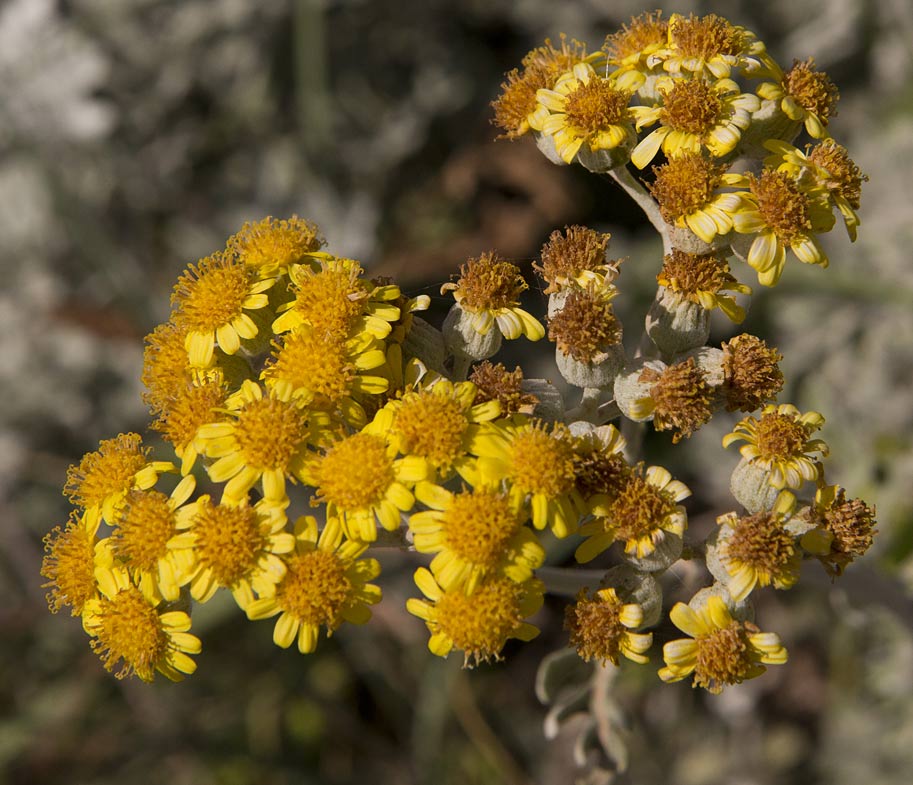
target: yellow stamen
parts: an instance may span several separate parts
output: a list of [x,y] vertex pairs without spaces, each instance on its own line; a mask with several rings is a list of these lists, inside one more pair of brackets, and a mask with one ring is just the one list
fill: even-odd
[[216,504],[207,499],[201,499],[192,523],[194,535],[194,554],[201,569],[211,570],[216,584],[225,587],[232,587],[241,580],[249,577],[256,568],[263,551],[267,544],[267,536],[263,531],[259,517],[253,507]]
[[287,573],[277,588],[276,600],[280,608],[305,625],[324,626],[331,632],[341,625],[343,611],[352,598],[354,587],[346,572],[346,565],[336,553],[324,550],[314,550],[310,552],[292,555],[287,561]]
[[392,459],[389,457],[384,439],[372,434],[358,433],[337,442],[318,463],[315,473],[318,490],[316,500],[325,502],[345,511],[362,509],[377,504],[382,500],[395,477]]
[[142,439],[137,433],[119,434],[116,438],[101,441],[98,451],[86,454],[81,461],[78,467],[72,465],[68,470],[64,493],[72,503],[87,509],[100,504],[110,495],[124,493],[132,486],[135,474],[146,466],[149,449],[142,447]]
[[94,538],[77,515],[73,513],[64,530],[57,526],[43,538],[45,552],[40,574],[49,580],[41,587],[50,589],[46,596],[50,611],[56,613],[64,606],[70,606],[72,615],[81,615],[84,604],[96,594],[97,584],[94,575]]
[[720,120],[724,109],[723,104],[709,84],[700,80],[678,80],[668,91],[662,90],[663,106],[660,112],[660,119],[663,124],[676,131],[703,136],[709,132]]

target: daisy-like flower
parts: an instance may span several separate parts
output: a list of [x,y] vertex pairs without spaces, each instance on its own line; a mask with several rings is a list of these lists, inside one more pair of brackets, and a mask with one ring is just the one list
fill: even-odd
[[758,86],[758,95],[767,100],[779,101],[783,113],[796,123],[803,123],[808,134],[817,140],[827,136],[827,127],[830,117],[836,114],[834,107],[839,98],[839,92],[826,73],[816,70],[812,57],[804,61],[795,60],[792,67],[785,73],[773,62],[775,82],[766,82]]
[[500,413],[501,407],[496,399],[476,403],[478,388],[470,382],[454,383],[446,379],[436,379],[429,385],[405,392],[402,396],[389,402],[379,411],[366,431],[387,436],[395,445],[399,454],[422,460],[425,465],[424,475],[427,480],[446,480],[472,460],[468,453],[469,446],[480,430],[481,424],[494,420]]
[[282,220],[267,217],[258,222],[246,222],[240,231],[231,237],[226,244],[228,250],[236,255],[244,264],[256,270],[261,278],[268,278],[287,273],[291,266],[301,262],[306,255],[319,250],[324,243],[317,226],[297,216]]
[[767,473],[768,483],[774,489],[798,488],[806,481],[818,478],[818,462],[811,456],[815,454],[828,455],[828,446],[823,440],[811,437],[824,423],[824,416],[812,410],[802,415],[792,404],[770,405],[764,406],[759,419],[749,416],[737,423],[732,432],[725,436],[722,443],[725,448],[738,441],[747,442],[739,448],[744,460]]
[[598,64],[604,57],[600,51],[588,55],[585,45],[575,40],[568,41],[562,33],[559,48],[554,47],[548,38],[543,46],[533,49],[522,59],[523,70],[514,69],[506,74],[506,81],[501,84],[501,94],[491,105],[494,110],[493,122],[505,132],[503,136],[509,139],[519,138],[530,130],[529,118],[539,107],[536,98],[538,89],[551,89],[560,75],[570,70],[578,63]]
[[192,555],[192,564],[185,575],[194,601],[205,603],[221,588],[229,589],[242,611],[254,600],[254,591],[261,597],[271,595],[287,569],[280,555],[290,553],[295,547],[294,535],[285,531],[286,517],[282,510],[267,504],[248,505],[225,502],[216,505],[207,494],[197,499],[178,523],[179,533],[168,545],[173,548],[186,548]]
[[766,47],[752,32],[740,26],[732,25],[728,20],[714,14],[699,17],[692,14],[687,17],[674,13],[668,21],[668,47],[656,55],[662,60],[664,69],[671,74],[687,73],[719,79],[728,78],[735,68],[752,74],[771,61],[766,55]]
[[593,230],[587,227],[574,225],[566,227],[564,233],[559,230],[552,231],[548,241],[541,250],[541,264],[534,263],[533,267],[548,285],[542,292],[552,294],[573,286],[585,288],[591,284],[608,288],[617,277],[622,260],[608,261],[607,251],[611,235]]
[[274,627],[273,640],[279,647],[288,648],[296,641],[300,653],[312,653],[316,648],[321,628],[325,628],[328,638],[345,622],[364,625],[371,617],[370,606],[381,601],[381,588],[368,582],[380,574],[380,566],[376,559],[358,559],[367,547],[362,543],[344,539],[339,523],[331,519],[319,536],[316,520],[309,515],[296,521],[295,551],[285,557],[286,570],[271,596],[258,598],[248,605],[246,611],[249,619],[256,620],[279,616]]
[[745,311],[728,292],[751,294],[751,288],[738,282],[731,274],[728,263],[718,254],[692,254],[673,248],[670,254],[664,257],[663,266],[657,277],[657,283],[672,295],[663,305],[672,311],[676,300],[684,300],[698,304],[707,311],[717,308],[734,322],[739,323],[745,318]]
[[764,587],[772,584],[776,589],[788,589],[798,581],[802,557],[801,551],[797,545],[795,535],[788,531],[785,524],[790,516],[786,513],[777,509],[740,517],[734,511],[716,518],[720,527],[715,549],[726,575],[724,583],[734,602],[742,602],[756,586]]
[[629,24],[623,24],[621,30],[607,36],[603,47],[609,64],[615,67],[610,76],[619,89],[630,92],[638,91],[652,73],[657,60],[653,55],[667,46],[668,20],[662,19],[662,11],[657,10],[653,12],[645,12],[631,19]]
[[502,363],[494,364],[486,360],[474,366],[469,381],[476,385],[477,391],[475,400],[477,404],[488,402],[498,402],[502,417],[510,417],[516,414],[531,415],[538,401],[536,396],[522,390],[523,376],[522,369],[517,365],[513,371],[508,371]]
[[407,602],[407,611],[425,621],[431,635],[428,645],[429,651],[438,656],[447,657],[454,648],[464,652],[464,667],[500,658],[500,653],[509,637],[529,641],[538,635],[539,629],[524,620],[539,610],[543,601],[544,584],[534,578],[518,583],[504,576],[493,576],[478,585],[470,596],[460,589],[445,591],[426,568],[419,568],[415,574],[415,582],[427,599],[410,598]]
[[522,335],[533,341],[541,339],[545,333],[544,327],[530,314],[519,307],[519,295],[528,288],[517,266],[501,259],[494,252],[487,252],[476,258],[470,259],[460,268],[460,278],[454,283],[445,283],[441,288],[441,293],[452,292],[456,303],[453,310],[466,315],[472,330],[481,335],[488,335],[495,325],[503,336],[510,340],[517,339]]
[[56,527],[44,537],[44,555],[40,574],[49,581],[41,586],[49,590],[46,596],[48,606],[52,613],[57,613],[62,607],[69,606],[73,616],[81,615],[85,604],[97,595],[97,582],[95,578],[95,551],[98,540],[97,533],[101,520],[99,508],[94,508],[79,514],[72,512],[65,528]]
[[722,597],[710,596],[704,606],[696,610],[683,603],[677,603],[670,613],[670,618],[677,627],[691,637],[665,643],[663,654],[666,666],[658,672],[664,682],[676,682],[694,674],[693,686],[704,688],[717,695],[727,685],[737,684],[760,675],[766,671],[765,665],[786,663],[787,653],[776,633],[765,633],[752,623],[734,619]]
[[188,632],[192,621],[187,613],[180,611],[165,611],[160,602],[151,600],[132,582],[127,569],[115,565],[100,566],[96,571],[101,596],[87,601],[83,613],[83,626],[93,639],[91,643],[93,649],[101,658],[105,668],[111,673],[120,662],[120,669],[115,675],[120,679],[136,674],[143,681],[152,682],[157,671],[173,681],[179,681],[196,670],[196,663],[189,655],[201,652],[201,640]]
[[627,471],[615,494],[592,501],[590,506],[595,518],[581,526],[579,533],[587,539],[576,549],[575,558],[580,563],[589,562],[612,545],[616,540],[624,542],[625,552],[640,558],[650,555],[670,534],[681,538],[687,525],[687,517],[684,507],[677,503],[690,496],[690,490],[681,482],[673,479],[667,470],[658,466],[651,466],[644,471],[642,466]]
[[510,489],[510,493],[522,503],[529,502],[533,525],[540,530],[549,526],[557,538],[563,538],[575,531],[584,503],[576,487],[574,439],[567,427],[561,424],[548,425],[541,420],[532,420],[518,424],[509,424],[497,429],[486,429],[473,441],[472,452],[480,457],[477,468],[479,484],[491,486],[507,479]]
[[660,126],[645,137],[632,151],[631,160],[640,170],[650,163],[660,149],[670,158],[686,152],[699,153],[705,150],[714,157],[721,158],[732,152],[738,145],[742,132],[751,124],[751,113],[759,108],[760,102],[755,94],[741,93],[737,84],[728,78],[710,82],[702,79],[667,78],[657,80],[657,88],[662,104],[651,107],[633,107],[631,111],[637,119],[637,130],[659,122]]
[[312,435],[308,414],[295,404],[265,393],[260,386],[249,380],[243,383],[239,391],[227,399],[224,411],[228,419],[203,425],[198,431],[195,448],[214,462],[206,468],[211,480],[218,483],[226,483],[223,496],[238,503],[246,501],[248,492],[261,480],[265,499],[283,508],[287,503],[286,478],[295,476],[300,470],[307,456],[307,447]]
[[471,595],[484,579],[497,572],[519,583],[525,582],[544,561],[545,552],[535,535],[523,525],[526,515],[521,502],[500,491],[480,488],[453,493],[436,484],[420,483],[416,489],[416,498],[431,509],[411,514],[408,526],[413,533],[415,548],[420,553],[436,554],[431,564],[431,570],[444,591],[461,589]]
[[369,334],[363,334],[347,339],[331,332],[322,332],[306,323],[283,335],[279,342],[274,341],[272,353],[261,375],[267,389],[279,399],[335,415],[338,411],[347,424],[359,428],[366,423],[366,415],[362,406],[355,400],[355,396],[381,394],[388,389],[389,381],[380,374],[387,358],[380,342]]
[[[594,154],[604,151],[618,151],[609,157],[607,168],[625,162],[629,151],[637,141],[629,106],[631,94],[617,88],[613,81],[599,76],[590,64],[580,63],[559,78],[553,89],[540,89],[537,94],[538,108],[529,118],[530,127],[554,138],[556,151],[563,161],[569,164],[577,158],[579,152]],[[592,155],[579,160],[590,168],[594,167],[596,160]]]
[[876,510],[861,499],[847,499],[845,490],[838,485],[822,485],[818,487],[813,504],[805,512],[805,517],[815,528],[804,534],[800,542],[803,549],[817,557],[831,576],[841,576],[849,564],[866,553],[873,543],[874,536],[877,532]]
[[587,662],[594,658],[604,664],[609,662],[617,666],[622,656],[640,664],[646,664],[649,660],[645,653],[652,645],[652,634],[633,632],[643,624],[644,612],[642,607],[635,603],[624,603],[618,596],[614,588],[599,589],[591,598],[585,589],[579,592],[573,605],[566,606],[564,626],[570,635],[570,645],[575,647],[581,658]]
[[831,139],[824,139],[805,153],[785,142],[778,140],[769,140],[763,145],[774,154],[764,159],[765,166],[786,173],[798,182],[809,182],[826,193],[830,201],[841,212],[850,241],[855,241],[860,220],[856,212],[860,207],[862,183],[869,180],[849,156],[846,149]]
[[781,276],[785,263],[787,250],[791,250],[801,262],[827,267],[829,261],[816,236],[833,228],[835,219],[825,194],[818,188],[805,191],[798,181],[785,172],[764,168],[759,176],[750,173],[743,178],[748,191],[742,193],[743,205],[733,217],[733,225],[736,232],[755,235],[745,258],[748,264],[758,272],[759,283],[766,286],[774,286]]
[[274,278],[258,279],[256,272],[230,253],[219,252],[188,266],[176,283],[171,298],[174,324],[186,333],[185,344],[191,366],[206,368],[212,364],[216,343],[228,356],[237,353],[240,348],[242,339],[254,339],[258,333],[258,326],[248,313],[265,307],[270,303],[266,292],[276,283]]
[[109,551],[112,558],[127,568],[134,582],[151,602],[161,599],[172,602],[179,598],[181,586],[187,582],[187,572],[194,559],[189,548],[180,546],[175,539],[178,533],[179,521],[192,510],[186,504],[196,487],[195,477],[189,475],[182,478],[169,496],[154,489],[130,491],[126,496],[122,510],[118,514],[111,536],[105,542],[105,552]]
[[[613,312],[612,301],[617,294],[615,287],[598,287],[591,284],[585,289],[577,289],[570,291],[561,308],[551,315],[548,321],[548,340],[555,342],[558,352],[581,363],[590,364],[599,363],[607,359],[607,354],[615,347],[620,347],[622,336],[622,325]],[[623,351],[611,352],[618,361],[610,372],[612,378],[625,360]]]
[[707,379],[707,375],[692,356],[686,360],[667,367],[662,372],[646,366],[637,381],[651,385],[648,396],[636,400],[631,407],[631,415],[639,421],[652,419],[656,431],[674,430],[672,442],[677,443],[683,438],[689,437],[713,417],[714,391]]
[[578,490],[585,501],[587,510],[606,507],[611,499],[623,488],[631,468],[627,463],[623,455],[626,445],[626,440],[614,425],[605,425],[600,427],[588,426],[585,432],[575,431],[575,480]]
[[126,495],[132,489],[144,490],[153,487],[162,473],[175,471],[176,467],[172,463],[164,461],[148,461],[151,449],[143,446],[141,436],[135,433],[128,433],[100,442],[98,450],[85,455],[78,466],[69,466],[64,493],[72,503],[86,510],[99,509],[105,522],[113,524]]
[[302,481],[317,488],[313,501],[326,504],[328,517],[337,519],[347,537],[363,542],[373,542],[377,536],[376,521],[389,531],[395,531],[401,526],[401,513],[410,511],[414,504],[414,496],[407,486],[424,479],[425,461],[408,457],[397,459],[397,446],[383,435],[364,430],[330,443],[319,454],[310,456],[299,474]]
[[362,267],[357,261],[333,256],[322,251],[308,254],[309,263],[294,265],[290,268],[291,291],[294,295],[293,301],[279,307],[280,316],[272,323],[272,331],[278,335],[308,324],[319,334],[327,334],[344,339],[367,333],[382,340],[392,332],[391,324],[400,318],[400,309],[394,303],[400,296],[400,289],[393,284],[378,286],[364,279]]
[[740,183],[742,176],[726,173],[726,166],[718,165],[700,153],[692,152],[683,152],[663,165],[652,169],[656,180],[649,188],[657,202],[664,220],[669,224],[688,229],[707,244],[712,243],[717,236],[725,235],[732,229],[733,215],[743,203],[738,193],[724,192],[720,188]]

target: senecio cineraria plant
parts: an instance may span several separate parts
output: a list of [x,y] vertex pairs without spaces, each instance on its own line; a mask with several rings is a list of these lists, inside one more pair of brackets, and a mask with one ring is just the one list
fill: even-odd
[[[147,336],[143,380],[155,430],[173,448],[173,458],[155,461],[137,433],[106,440],[69,470],[64,492],[75,507],[67,525],[48,534],[43,569],[51,611],[66,607],[79,617],[106,669],[152,681],[156,671],[175,681],[193,672],[201,641],[191,633],[191,607],[226,589],[251,621],[274,619],[274,642],[308,653],[344,623],[366,623],[382,595],[372,548],[394,546],[431,558],[414,573],[419,592],[405,607],[427,626],[433,655],[462,651],[466,664],[499,658],[508,638],[530,640],[539,630],[528,620],[543,604],[543,534],[576,540],[576,561],[588,564],[616,544],[614,561],[565,610],[570,645],[585,661],[649,663],[653,628],[663,616],[663,576],[680,558],[703,560],[713,583],[666,612],[683,637],[664,643],[659,677],[719,692],[788,659],[781,639],[752,621],[751,597],[760,588],[789,589],[798,581],[802,562],[817,558],[834,577],[868,549],[875,531],[874,509],[825,479],[826,443],[814,436],[825,418],[775,400],[784,384],[778,351],[749,333],[709,347],[709,317],[715,308],[738,324],[751,288],[735,278],[730,259],[755,270],[760,286],[775,286],[788,258],[827,267],[818,236],[835,226],[835,207],[854,240],[863,174],[827,130],[839,94],[810,58],[783,71],[754,34],[715,15],[665,18],[656,11],[634,18],[593,54],[577,41],[546,42],[509,73],[494,107],[496,123],[510,140],[530,134],[550,161],[612,176],[641,207],[664,240],[664,256],[639,349],[627,354],[613,306],[624,273],[608,255],[609,235],[576,225],[552,234],[535,266],[549,298],[546,326],[519,305],[526,284],[517,266],[489,251],[464,263],[456,280],[441,287],[454,301],[440,331],[419,316],[430,299],[404,296],[393,281],[370,279],[357,261],[327,253],[317,227],[297,217],[246,224],[222,249],[188,267],[173,287],[171,318]],[[734,510],[722,512],[710,537],[683,550],[690,490],[664,468],[641,461],[641,438],[647,422],[679,444],[723,410],[744,412],[721,447],[740,443],[741,460],[731,477]],[[505,340],[546,338],[555,344],[558,372],[581,399],[569,408],[555,386],[491,362]],[[803,130],[814,140],[802,149],[792,144]],[[646,188],[629,167],[654,174]],[[570,577],[595,573],[568,567]]]

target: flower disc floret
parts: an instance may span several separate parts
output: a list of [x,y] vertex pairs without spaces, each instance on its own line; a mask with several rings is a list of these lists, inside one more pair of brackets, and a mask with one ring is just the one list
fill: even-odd
[[57,613],[62,607],[69,606],[73,616],[81,614],[86,603],[97,595],[97,582],[95,578],[95,548],[97,541],[96,533],[101,520],[98,509],[78,514],[74,511],[64,529],[56,527],[44,537],[44,554],[40,574],[49,581],[41,586],[49,590],[46,596],[48,606],[52,613]]
[[617,277],[620,260],[611,264],[607,259],[607,251],[611,234],[598,232],[585,226],[566,226],[563,234],[559,229],[552,232],[547,243],[541,249],[541,264],[534,263],[533,267],[548,285],[543,291],[547,294],[555,293],[574,284],[584,288],[591,283],[608,286]]
[[670,253],[664,257],[663,267],[657,277],[657,283],[691,302],[697,303],[707,310],[718,308],[731,320],[738,323],[744,319],[745,313],[744,308],[737,304],[734,298],[723,292],[737,292],[743,294],[751,294],[751,288],[738,282],[730,272],[729,264],[718,254],[691,254],[674,247]]
[[585,589],[579,592],[574,603],[568,606],[565,611],[564,627],[570,633],[570,645],[575,647],[580,657],[586,661],[596,659],[604,664],[609,662],[617,666],[622,656],[640,664],[646,664],[649,660],[644,654],[652,644],[652,633],[639,634],[633,631],[642,624],[644,617],[643,607],[635,603],[623,603],[613,588],[603,588],[590,597]]
[[228,250],[236,255],[244,264],[253,269],[262,277],[273,276],[286,273],[292,265],[300,262],[307,254],[317,251],[325,243],[320,236],[318,227],[297,216],[282,220],[267,217],[258,222],[247,222],[238,233],[232,236],[227,243]]

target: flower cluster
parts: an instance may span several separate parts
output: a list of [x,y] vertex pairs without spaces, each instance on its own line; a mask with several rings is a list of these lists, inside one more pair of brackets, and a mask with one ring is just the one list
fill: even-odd
[[[440,292],[454,299],[440,329],[421,318],[430,298],[408,297],[392,281],[369,278],[359,262],[327,252],[318,228],[299,218],[248,223],[218,251],[188,267],[173,288],[171,317],[147,336],[143,379],[154,428],[171,448],[168,461],[155,460],[137,433],[105,440],[68,473],[65,492],[75,508],[67,525],[48,534],[43,569],[51,609],[77,614],[106,668],[147,680],[193,673],[201,641],[190,632],[192,608],[226,589],[249,620],[274,619],[274,643],[308,653],[344,623],[365,624],[382,595],[372,548],[396,546],[423,555],[407,610],[426,624],[432,653],[462,652],[466,664],[500,658],[508,639],[531,640],[548,585],[543,572],[549,541],[569,540],[577,563],[598,565],[600,578],[585,574],[564,617],[571,644],[585,661],[646,663],[663,607],[663,575],[682,558],[703,560],[711,585],[669,609],[668,618],[689,637],[665,642],[662,681],[685,679],[716,693],[787,660],[780,638],[755,626],[748,610],[759,588],[789,589],[799,581],[803,558],[816,559],[835,577],[869,548],[875,531],[874,509],[825,481],[822,415],[775,401],[784,384],[779,352],[748,332],[709,346],[711,311],[718,309],[735,324],[745,320],[749,289],[729,266],[733,255],[754,267],[763,286],[778,282],[787,249],[804,262],[827,265],[815,235],[832,227],[836,207],[855,239],[862,173],[826,131],[837,93],[810,60],[783,72],[754,34],[714,15],[664,18],[658,11],[634,19],[594,54],[566,39],[534,49],[505,81],[494,115],[509,139],[531,134],[551,161],[610,173],[636,199],[663,236],[665,252],[637,351],[625,348],[623,326],[614,309],[623,276],[621,260],[610,258],[610,235],[579,225],[554,231],[533,265],[549,302],[542,322],[522,303],[528,286],[520,267],[490,251],[468,260]],[[677,445],[717,416],[738,410],[745,414],[722,443],[744,443],[730,486],[740,509],[724,512],[706,543],[687,543],[689,487],[640,454],[647,422]],[[505,341],[546,339],[555,344],[555,364],[575,402],[549,382],[491,362]],[[625,167],[644,168],[662,154],[649,190]],[[803,152],[791,144],[803,127],[817,142]]]

